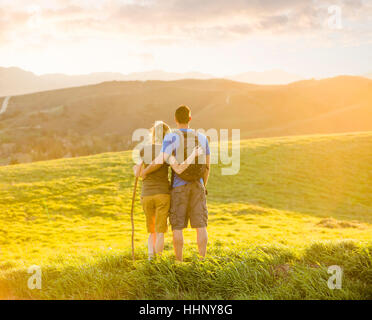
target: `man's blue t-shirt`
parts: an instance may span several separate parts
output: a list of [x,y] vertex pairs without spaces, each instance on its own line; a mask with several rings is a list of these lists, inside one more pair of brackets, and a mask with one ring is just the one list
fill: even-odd
[[[172,155],[175,150],[177,150],[180,145],[180,136],[176,133],[168,133],[164,138],[162,148],[162,152],[168,154],[168,155]],[[204,134],[198,133],[198,136],[199,142],[205,154],[206,155],[210,155],[210,150],[208,140],[206,136]],[[175,173],[173,185],[173,187],[176,187],[184,185],[188,183],[188,182],[182,179]],[[191,129],[178,129],[185,132],[190,131],[194,131]],[[201,179],[201,183],[203,183],[203,179]]]

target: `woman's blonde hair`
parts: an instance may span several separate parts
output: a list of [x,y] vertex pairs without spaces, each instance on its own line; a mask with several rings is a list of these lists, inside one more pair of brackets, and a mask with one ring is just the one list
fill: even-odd
[[162,121],[156,121],[153,127],[150,129],[151,141],[154,144],[162,144],[163,141],[166,134],[170,133],[171,131],[170,127],[164,122]]

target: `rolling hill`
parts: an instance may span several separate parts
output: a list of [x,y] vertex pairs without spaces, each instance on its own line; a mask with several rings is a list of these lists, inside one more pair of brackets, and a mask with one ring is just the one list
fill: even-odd
[[[95,84],[111,81],[146,81],[150,80],[171,81],[186,79],[211,79],[216,78],[214,75],[197,72],[190,72],[180,73],[157,70],[124,74],[117,72],[98,72],[80,75],[52,74],[37,75],[31,72],[15,67],[5,68],[0,66],[0,96],[18,95],[57,89]],[[298,76],[279,70],[270,70],[261,72],[248,72],[229,76],[222,77],[229,80],[258,84],[286,84],[304,79]]]
[[[133,182],[131,152],[108,153],[94,156],[1,167],[0,172],[0,298],[31,299],[284,299],[370,299],[372,295],[372,203],[370,184],[372,180],[372,132],[354,134],[318,135],[278,138],[251,139],[241,142],[241,170],[237,176],[223,176],[220,171],[221,165],[213,165],[211,178],[208,186],[209,230],[210,241],[208,259],[201,264],[195,255],[196,250],[195,235],[191,229],[185,232],[185,264],[178,265],[173,262],[171,236],[167,234],[164,258],[148,264],[145,248],[146,238],[144,216],[137,198],[135,210],[135,237],[137,262],[132,263],[130,253],[130,206]],[[327,286],[327,267],[339,264],[343,269],[342,290],[330,290]],[[35,264],[42,268],[43,280],[42,290],[29,290],[27,286],[28,267]]]
[[245,82],[255,84],[269,85],[278,84],[287,84],[298,81],[303,80],[303,78],[297,75],[285,72],[281,70],[271,70],[263,72],[247,72],[227,77],[227,79],[240,82]]
[[[110,82],[95,85],[48,91],[8,98],[7,111],[0,115],[0,163],[4,164],[92,154],[108,151],[116,151],[128,149],[132,146],[131,135],[136,128],[149,128],[155,120],[163,120],[173,125],[174,110],[181,104],[187,104],[193,109],[193,128],[240,129],[243,138],[249,138],[306,134],[331,133],[372,130],[372,80],[360,77],[343,76],[329,79],[300,81],[287,85],[265,86],[242,83],[219,79],[207,80],[152,81]],[[4,104],[5,98],[1,98],[0,105]]]
[[0,66],[0,96],[18,95],[57,89],[95,84],[110,81],[135,81],[158,80],[167,81],[192,78],[197,79],[210,79],[214,76],[197,72],[181,73],[163,72],[165,71],[157,70],[146,72],[137,72],[128,74],[124,74],[116,72],[98,72],[87,74],[77,75],[57,74],[49,74],[37,75],[31,72],[15,67],[4,68]]

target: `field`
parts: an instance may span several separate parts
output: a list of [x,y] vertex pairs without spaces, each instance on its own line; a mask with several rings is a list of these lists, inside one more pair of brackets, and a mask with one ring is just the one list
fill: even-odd
[[[5,299],[372,299],[372,132],[332,135],[317,135],[247,140],[241,142],[241,168],[238,176],[221,176],[221,165],[214,165],[208,189],[209,225],[208,259],[200,263],[196,255],[195,233],[192,229],[185,232],[185,262],[178,265],[174,261],[170,232],[166,237],[166,249],[163,258],[153,262],[146,261],[146,236],[144,219],[138,196],[135,209],[135,223],[136,263],[131,262],[130,245],[131,228],[129,215],[133,182],[131,152],[109,153],[86,157],[0,167],[0,298]],[[342,289],[329,290],[327,268],[332,265],[340,265],[343,270]],[[42,271],[42,289],[29,290],[27,269],[32,265],[39,265]]]

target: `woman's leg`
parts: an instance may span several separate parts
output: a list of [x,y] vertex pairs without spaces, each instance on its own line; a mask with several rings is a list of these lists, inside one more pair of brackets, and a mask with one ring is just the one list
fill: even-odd
[[148,239],[148,253],[149,259],[151,259],[155,257],[156,251],[155,247],[156,241],[157,238],[156,233],[150,233]]
[[152,196],[146,196],[141,198],[141,200],[146,217],[146,220],[147,230],[149,234],[148,241],[148,253],[149,259],[152,259],[155,255],[155,244],[156,240],[155,227],[155,205],[154,200]]
[[167,230],[168,226],[168,219],[170,204],[170,194],[160,194],[156,196],[155,220],[155,227],[156,237],[155,250],[156,254],[161,255],[163,251],[164,247],[164,235]]
[[161,255],[164,248],[164,233],[156,233],[155,251],[155,253]]

